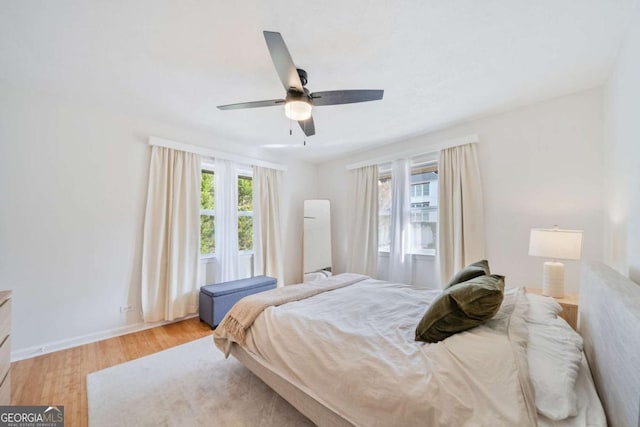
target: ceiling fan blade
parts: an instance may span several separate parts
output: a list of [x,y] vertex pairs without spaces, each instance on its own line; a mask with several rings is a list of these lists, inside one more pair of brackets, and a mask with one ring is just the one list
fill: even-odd
[[379,100],[383,98],[384,90],[340,90],[338,91],[333,91],[315,92],[310,95],[313,101],[314,106],[334,105],[364,102]]
[[303,87],[296,68],[285,43],[280,33],[276,32],[264,31],[263,33],[274,65],[285,89],[286,90],[293,88],[299,92],[303,92]]
[[274,100],[269,100],[249,102],[240,103],[232,104],[217,106],[218,109],[223,110],[245,109],[250,108],[254,108],[275,106],[280,105],[285,103],[285,100],[281,99],[272,99]]
[[298,121],[298,123],[305,134],[305,135],[309,137],[310,136],[315,135],[315,127],[313,117],[311,116],[310,118],[304,121]]

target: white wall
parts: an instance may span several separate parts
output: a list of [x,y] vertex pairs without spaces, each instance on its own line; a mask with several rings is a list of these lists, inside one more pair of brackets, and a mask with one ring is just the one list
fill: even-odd
[[[348,177],[345,164],[411,150],[417,153],[429,151],[429,145],[477,133],[480,138],[478,149],[484,195],[487,253],[493,272],[506,275],[507,286],[541,286],[543,259],[528,256],[529,230],[534,227],[550,227],[557,223],[561,228],[584,229],[583,259],[602,260],[602,212],[603,194],[602,175],[602,91],[595,89],[541,103],[511,112],[471,121],[426,135],[355,154],[346,158],[321,165],[319,171],[319,196],[332,200],[334,263],[337,273],[345,270],[347,251],[346,246],[348,201],[345,186]],[[437,286],[434,259],[427,257],[418,257],[413,269],[414,283],[425,286]],[[566,287],[569,292],[577,291],[579,270],[579,262],[566,261]]]
[[317,165],[303,162],[290,162],[289,167],[289,177],[284,184],[284,193],[289,195],[289,200],[284,205],[285,210],[283,226],[285,230],[283,241],[285,248],[285,284],[301,283],[303,279],[303,239],[304,217],[304,200],[311,199],[317,199],[317,179],[318,169]]
[[636,282],[640,284],[640,131],[638,117],[640,110],[640,5],[636,4],[626,39],[622,47],[609,80],[606,85],[604,98],[605,134],[604,152],[605,164],[605,196],[604,255],[605,262]]
[[[283,215],[285,254],[285,283],[299,282],[301,278],[302,228],[302,203],[305,198],[315,198],[316,166],[289,160],[243,146],[224,142],[212,135],[152,121],[122,115],[42,94],[0,86],[0,289],[13,289],[13,327],[12,344],[14,355],[25,356],[42,347],[51,349],[140,327],[140,255],[150,149],[147,144],[148,135],[153,135],[287,164],[289,168],[284,176]],[[120,314],[119,306],[133,305],[133,313]]]

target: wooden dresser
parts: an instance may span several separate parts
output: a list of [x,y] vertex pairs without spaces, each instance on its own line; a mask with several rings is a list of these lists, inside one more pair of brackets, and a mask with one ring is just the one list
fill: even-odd
[[10,340],[11,324],[11,291],[0,291],[0,380],[0,405],[11,405],[11,399],[10,366],[11,362],[11,344]]

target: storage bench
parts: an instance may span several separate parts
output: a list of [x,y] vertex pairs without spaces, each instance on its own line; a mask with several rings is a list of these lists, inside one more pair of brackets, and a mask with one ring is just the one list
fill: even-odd
[[277,279],[267,276],[257,276],[250,278],[203,286],[200,288],[199,303],[199,314],[200,320],[208,324],[212,329],[216,327],[235,303],[245,296],[275,288]]

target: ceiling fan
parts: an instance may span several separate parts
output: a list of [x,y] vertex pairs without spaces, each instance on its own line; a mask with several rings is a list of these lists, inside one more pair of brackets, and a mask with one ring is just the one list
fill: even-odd
[[310,93],[306,87],[307,81],[307,74],[305,70],[296,68],[281,34],[277,32],[264,31],[263,33],[274,65],[286,92],[285,98],[223,105],[216,107],[221,110],[228,110],[265,107],[284,105],[285,115],[289,118],[298,122],[306,136],[311,136],[315,134],[315,126],[311,113],[313,107],[364,102],[383,99],[384,90],[345,90],[316,92]]

